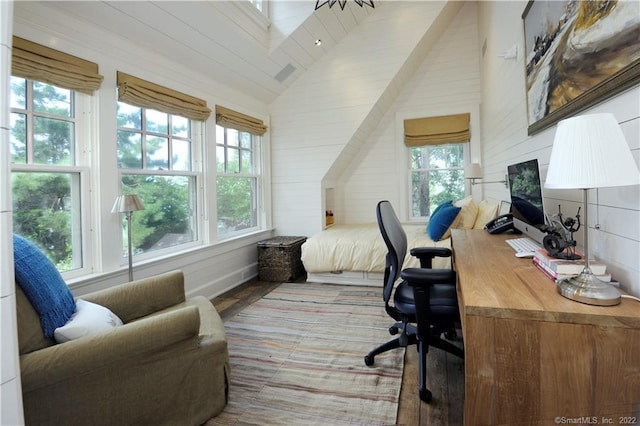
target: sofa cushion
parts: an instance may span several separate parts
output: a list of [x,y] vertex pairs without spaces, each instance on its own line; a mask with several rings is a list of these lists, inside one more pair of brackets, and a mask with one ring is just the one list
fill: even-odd
[[64,325],[75,311],[75,302],[73,296],[62,277],[54,265],[39,248],[32,243],[20,236],[13,234],[15,281],[21,288],[40,317],[40,323],[45,337],[52,337],[56,328]]
[[76,310],[69,320],[64,326],[56,328],[54,332],[54,337],[57,343],[61,343],[87,336],[103,332],[107,332],[119,326],[123,325],[121,319],[107,308],[97,304],[80,299],[76,300]]
[[52,338],[45,338],[41,325],[39,316],[19,285],[15,285],[17,325],[18,332],[19,354],[21,355],[33,352],[43,348],[55,345],[56,341]]

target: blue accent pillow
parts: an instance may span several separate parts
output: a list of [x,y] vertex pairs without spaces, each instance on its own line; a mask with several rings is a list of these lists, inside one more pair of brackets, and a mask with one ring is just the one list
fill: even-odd
[[20,236],[13,234],[15,280],[25,294],[40,317],[41,324],[45,337],[50,338],[54,336],[54,330],[64,325],[75,311],[76,305],[72,294],[56,267],[37,246]]
[[441,240],[461,210],[461,207],[458,207],[452,204],[452,200],[441,204],[433,211],[427,226],[427,232],[429,236],[433,241],[437,241]]

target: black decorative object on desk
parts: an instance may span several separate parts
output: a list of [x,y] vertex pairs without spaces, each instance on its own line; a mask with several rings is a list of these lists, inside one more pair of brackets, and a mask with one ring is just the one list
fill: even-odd
[[551,218],[546,230],[547,234],[543,240],[543,245],[550,256],[561,259],[576,260],[582,257],[576,253],[576,242],[573,236],[574,232],[580,229],[580,206],[578,209],[575,219],[572,217],[563,218],[560,206],[558,204],[558,214]]

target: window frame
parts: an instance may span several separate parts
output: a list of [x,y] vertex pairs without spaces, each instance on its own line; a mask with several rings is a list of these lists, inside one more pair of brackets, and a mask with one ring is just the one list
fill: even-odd
[[[26,163],[14,163],[10,157],[9,168],[10,174],[17,173],[41,173],[71,175],[71,180],[78,186],[76,190],[71,190],[72,204],[72,217],[77,215],[77,220],[71,220],[72,256],[75,263],[79,262],[80,267],[60,272],[65,280],[87,275],[93,272],[95,268],[93,256],[92,231],[94,224],[92,213],[92,195],[91,154],[93,142],[92,131],[92,112],[95,108],[95,97],[91,95],[32,79],[11,75],[11,77],[25,80],[27,85],[25,101],[26,105],[25,109],[9,106],[10,113],[26,114],[26,145],[27,156]],[[74,123],[73,142],[70,148],[73,164],[56,165],[52,164],[33,164],[33,116],[60,119]],[[34,81],[70,91],[71,101],[72,117],[60,117],[45,113],[39,113],[33,110],[33,93]]]
[[[147,168],[147,153],[144,143],[142,143],[141,162],[141,168],[120,167],[116,146],[117,181],[119,186],[119,193],[123,193],[123,175],[134,176],[185,177],[193,181],[190,198],[193,204],[190,208],[193,212],[191,216],[191,224],[194,236],[192,241],[141,253],[132,253],[136,262],[157,260],[162,257],[181,253],[203,245],[206,240],[205,224],[202,213],[206,202],[203,187],[204,177],[202,156],[203,151],[205,122],[192,119],[189,119],[189,138],[172,135],[171,117],[177,114],[165,113],[153,108],[136,106],[116,99],[116,121],[115,136],[121,130],[140,134],[143,141],[147,135],[153,137],[168,137],[168,155],[169,169]],[[188,139],[190,143],[190,170],[173,169],[173,163],[171,158],[172,148],[172,142],[174,138],[181,141]],[[120,127],[117,123],[117,105],[120,102],[141,110],[141,128]],[[168,120],[167,134],[146,129],[146,110],[152,110],[168,115]],[[123,256],[118,256],[118,262],[120,266],[128,265],[128,257],[125,252]],[[125,244],[124,238],[120,243]],[[122,218],[124,224],[124,214]]]
[[[469,152],[470,142],[464,142],[462,143],[448,143],[433,145],[429,145],[432,147],[439,147],[461,145],[463,150],[462,157],[462,162],[461,166],[441,168],[428,168],[414,169],[412,165],[411,154],[413,148],[422,148],[420,147],[406,147],[407,166],[407,182],[406,189],[408,196],[408,218],[410,222],[423,222],[429,219],[429,216],[413,216],[413,183],[412,174],[417,171],[426,171],[461,170],[464,172],[465,167],[469,164]],[[464,190],[465,196],[469,193],[469,183],[463,178],[462,186]]]
[[[215,137],[213,171],[214,177],[212,181],[215,187],[213,204],[214,204],[213,214],[212,228],[216,241],[221,242],[230,240],[264,230],[266,221],[264,211],[264,181],[265,177],[264,172],[264,137],[247,132],[242,132],[235,130],[239,133],[245,133],[250,135],[253,147],[252,152],[253,173],[242,172],[239,166],[240,173],[222,172],[218,171],[218,147],[225,147],[225,159],[226,157],[226,146],[235,149],[236,147],[228,144],[226,139],[227,131],[232,128],[223,126],[214,123]],[[255,179],[255,213],[256,225],[246,228],[229,232],[222,235],[218,232],[218,190],[217,181],[218,177],[245,178]],[[218,127],[222,128],[225,139],[221,144],[218,139]],[[238,145],[239,155],[243,149]]]

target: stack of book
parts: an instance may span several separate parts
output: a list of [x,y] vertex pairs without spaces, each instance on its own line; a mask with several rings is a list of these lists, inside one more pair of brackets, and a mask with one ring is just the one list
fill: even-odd
[[[584,254],[576,250],[576,254],[580,255],[582,259],[576,260],[568,260],[551,257],[543,247],[535,251],[533,259],[534,264],[548,277],[554,281],[558,281],[578,275],[583,271],[585,265],[584,258]],[[603,281],[607,282],[611,282],[611,275],[606,272],[606,265],[590,259],[589,265],[592,272],[596,277]]]

